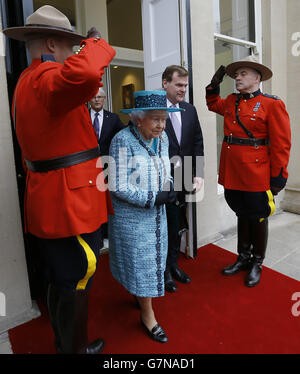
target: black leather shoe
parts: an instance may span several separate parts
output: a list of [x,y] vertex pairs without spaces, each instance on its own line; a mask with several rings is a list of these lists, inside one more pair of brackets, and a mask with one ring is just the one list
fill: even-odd
[[103,348],[105,343],[103,339],[98,339],[91,343],[90,343],[86,349],[86,354],[99,354]]
[[173,279],[169,270],[166,270],[164,275],[165,283],[165,290],[168,292],[172,293],[176,292],[178,288],[176,284],[173,280]]
[[144,323],[142,319],[141,318],[141,322],[146,331],[150,338],[158,342],[162,343],[166,343],[168,340],[167,336],[165,332],[161,326],[157,323],[152,329],[151,332]]
[[251,266],[250,257],[246,256],[245,258],[241,253],[238,257],[237,261],[233,264],[226,267],[222,270],[222,274],[225,275],[233,275],[243,270],[247,270],[250,269]]
[[171,268],[171,273],[174,278],[178,281],[182,283],[189,283],[191,282],[191,278],[182,270],[177,266],[175,266]]
[[261,274],[262,270],[262,260],[254,260],[251,270],[250,270],[245,279],[245,285],[248,287],[253,287],[257,285],[260,281]]

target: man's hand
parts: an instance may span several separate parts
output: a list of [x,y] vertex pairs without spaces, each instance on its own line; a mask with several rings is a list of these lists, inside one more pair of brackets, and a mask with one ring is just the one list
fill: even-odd
[[88,31],[87,34],[87,38],[101,38],[101,34],[100,33],[95,27],[91,27]]
[[193,181],[194,185],[194,189],[193,193],[198,193],[201,189],[203,185],[203,180],[204,182],[203,178],[199,177],[194,177]]
[[210,84],[211,88],[216,88],[222,82],[224,77],[226,73],[225,70],[225,66],[221,65],[214,75],[212,79]]

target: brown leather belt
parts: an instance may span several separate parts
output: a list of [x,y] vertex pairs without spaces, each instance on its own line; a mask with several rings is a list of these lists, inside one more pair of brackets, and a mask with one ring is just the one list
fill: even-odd
[[46,172],[60,169],[64,168],[85,162],[100,156],[100,146],[87,150],[78,152],[55,158],[45,160],[35,161],[30,161],[26,159],[25,160],[28,169],[34,172]]

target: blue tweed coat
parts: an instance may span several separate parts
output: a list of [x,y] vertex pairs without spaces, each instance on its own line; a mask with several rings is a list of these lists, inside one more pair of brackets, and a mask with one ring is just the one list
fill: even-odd
[[168,151],[168,138],[165,132],[157,143],[156,152],[146,144],[133,124],[122,130],[113,138],[110,148],[110,155],[114,160],[109,163],[109,179],[111,195],[115,214],[109,217],[108,231],[109,235],[109,246],[110,266],[113,277],[117,280],[132,294],[142,297],[155,297],[164,295],[164,274],[168,244],[166,212],[165,205],[153,206],[157,193],[170,178],[170,167]]

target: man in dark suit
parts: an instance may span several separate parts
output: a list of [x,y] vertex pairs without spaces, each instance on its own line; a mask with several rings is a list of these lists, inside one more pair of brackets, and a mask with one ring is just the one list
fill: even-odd
[[[117,114],[107,111],[103,107],[106,97],[105,91],[100,87],[97,95],[92,98],[89,103],[90,105],[90,114],[94,129],[97,135],[101,156],[109,156],[109,149],[112,139],[117,132],[124,128],[124,125]],[[104,249],[107,245],[106,242],[107,236],[107,223],[102,226],[102,231],[104,239],[105,244]],[[103,164],[103,169],[107,169],[107,164]]]
[[179,107],[184,109],[184,111],[170,113],[166,123],[166,131],[169,141],[169,155],[170,159],[175,191],[180,191],[176,203],[167,204],[168,234],[169,239],[168,248],[167,264],[165,274],[165,289],[169,292],[176,292],[177,286],[173,279],[183,283],[188,283],[192,280],[185,272],[178,267],[178,260],[180,249],[181,237],[180,233],[182,217],[186,215],[186,211],[187,201],[186,197],[188,192],[197,193],[201,189],[203,182],[203,158],[204,154],[203,149],[203,140],[202,133],[196,109],[194,106],[184,101],[188,82],[188,71],[181,66],[171,65],[166,68],[162,76],[162,85],[167,94],[167,102],[168,106]]
[[106,98],[106,94],[102,88],[99,88],[97,95],[90,100],[90,114],[93,125],[97,135],[98,141],[100,148],[101,156],[108,156],[110,144],[112,139],[117,132],[124,128],[124,126],[117,114],[108,111],[103,109],[103,106]]

